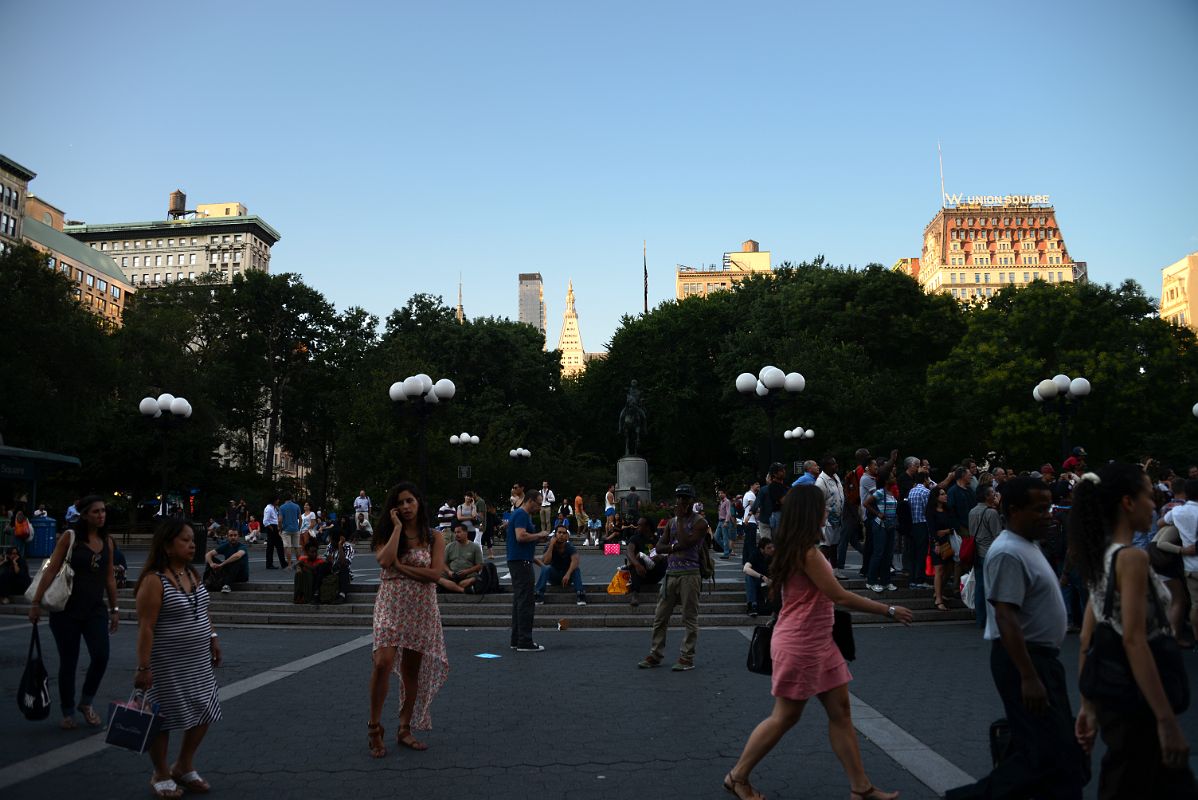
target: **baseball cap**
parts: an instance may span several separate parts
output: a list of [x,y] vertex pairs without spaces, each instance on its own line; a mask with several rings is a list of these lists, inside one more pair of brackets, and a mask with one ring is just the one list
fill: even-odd
[[676,497],[688,497],[692,498],[697,496],[695,491],[692,485],[685,483],[677,485],[674,493]]
[[1088,452],[1082,447],[1079,446],[1072,449],[1072,455],[1079,457],[1086,457]]

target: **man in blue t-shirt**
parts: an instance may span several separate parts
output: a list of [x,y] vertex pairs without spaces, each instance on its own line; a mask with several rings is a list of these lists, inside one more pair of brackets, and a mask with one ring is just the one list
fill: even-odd
[[535,611],[534,596],[534,574],[535,544],[549,540],[549,533],[537,532],[532,521],[539,512],[541,505],[541,493],[536,490],[529,490],[522,504],[511,513],[507,526],[506,538],[507,546],[507,563],[512,583],[513,603],[510,647],[521,652],[535,652],[544,650],[543,646],[533,642],[532,635]]
[[288,495],[279,510],[282,543],[288,552],[289,562],[283,566],[290,568],[299,559],[299,534],[301,509]]
[[219,575],[222,583],[221,593],[230,593],[232,584],[249,582],[248,547],[240,541],[240,532],[230,528],[226,540],[205,555],[205,561],[209,569]]
[[546,585],[551,581],[562,586],[572,584],[577,596],[576,605],[586,606],[584,586],[579,565],[580,558],[575,548],[569,541],[569,528],[563,523],[556,527],[553,540],[548,543],[541,557],[542,569],[535,588],[535,605],[543,604]]

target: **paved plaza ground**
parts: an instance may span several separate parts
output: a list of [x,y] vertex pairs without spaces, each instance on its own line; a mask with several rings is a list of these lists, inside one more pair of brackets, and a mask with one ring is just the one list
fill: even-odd
[[[502,798],[721,797],[720,780],[738,754],[747,734],[771,706],[768,679],[745,671],[746,632],[736,629],[704,629],[699,636],[698,669],[688,673],[637,670],[634,663],[647,651],[647,631],[570,631],[541,633],[544,653],[517,654],[507,649],[507,630],[446,630],[451,675],[433,707],[434,730],[423,735],[431,749],[422,754],[394,747],[396,696],[390,697],[384,717],[390,753],[375,761],[366,753],[367,685],[371,641],[361,631],[241,628],[222,631],[225,665],[219,670],[225,719],[213,726],[196,764],[221,797],[318,796],[380,798],[415,792],[427,798]],[[865,765],[878,786],[901,790],[905,798],[931,798],[966,775],[979,777],[988,770],[987,725],[1002,712],[986,668],[986,647],[971,625],[933,625],[860,627],[852,690]],[[90,730],[60,731],[56,719],[28,723],[15,710],[14,691],[24,659],[29,627],[9,618],[0,627],[0,678],[8,711],[0,717],[0,793],[8,800],[68,797],[123,798],[148,795],[149,759],[102,745],[103,735]],[[847,798],[846,781],[828,746],[824,711],[815,705],[758,771],[756,784],[769,798]],[[113,639],[113,658],[97,706],[128,694],[134,667],[134,630],[128,625]],[[1191,741],[1198,741],[1198,723],[1191,712],[1183,721]],[[1076,638],[1064,649],[1067,669],[1076,667]],[[52,674],[57,666],[53,645],[46,652]],[[1193,676],[1198,656],[1186,654]],[[668,647],[676,648],[680,636],[672,632]]]

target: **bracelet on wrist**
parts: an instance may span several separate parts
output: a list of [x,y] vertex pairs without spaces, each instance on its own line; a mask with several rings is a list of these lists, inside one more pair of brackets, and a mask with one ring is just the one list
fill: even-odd
[[215,639],[219,637],[219,634],[215,632],[210,633],[210,639]]
[[112,614],[118,614],[120,611],[119,607],[113,607],[109,609],[109,613]]

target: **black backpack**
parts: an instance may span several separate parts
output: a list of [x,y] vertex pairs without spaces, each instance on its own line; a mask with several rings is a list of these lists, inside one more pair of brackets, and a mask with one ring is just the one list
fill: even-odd
[[51,700],[48,682],[48,674],[43,663],[37,626],[36,622],[33,627],[26,665],[18,686],[17,695],[18,707],[27,720],[34,721],[44,720],[49,716],[51,709]]
[[466,589],[468,593],[480,595],[494,593],[501,593],[502,591],[497,570],[494,564],[490,562],[485,562],[482,569],[479,573],[476,582]]

